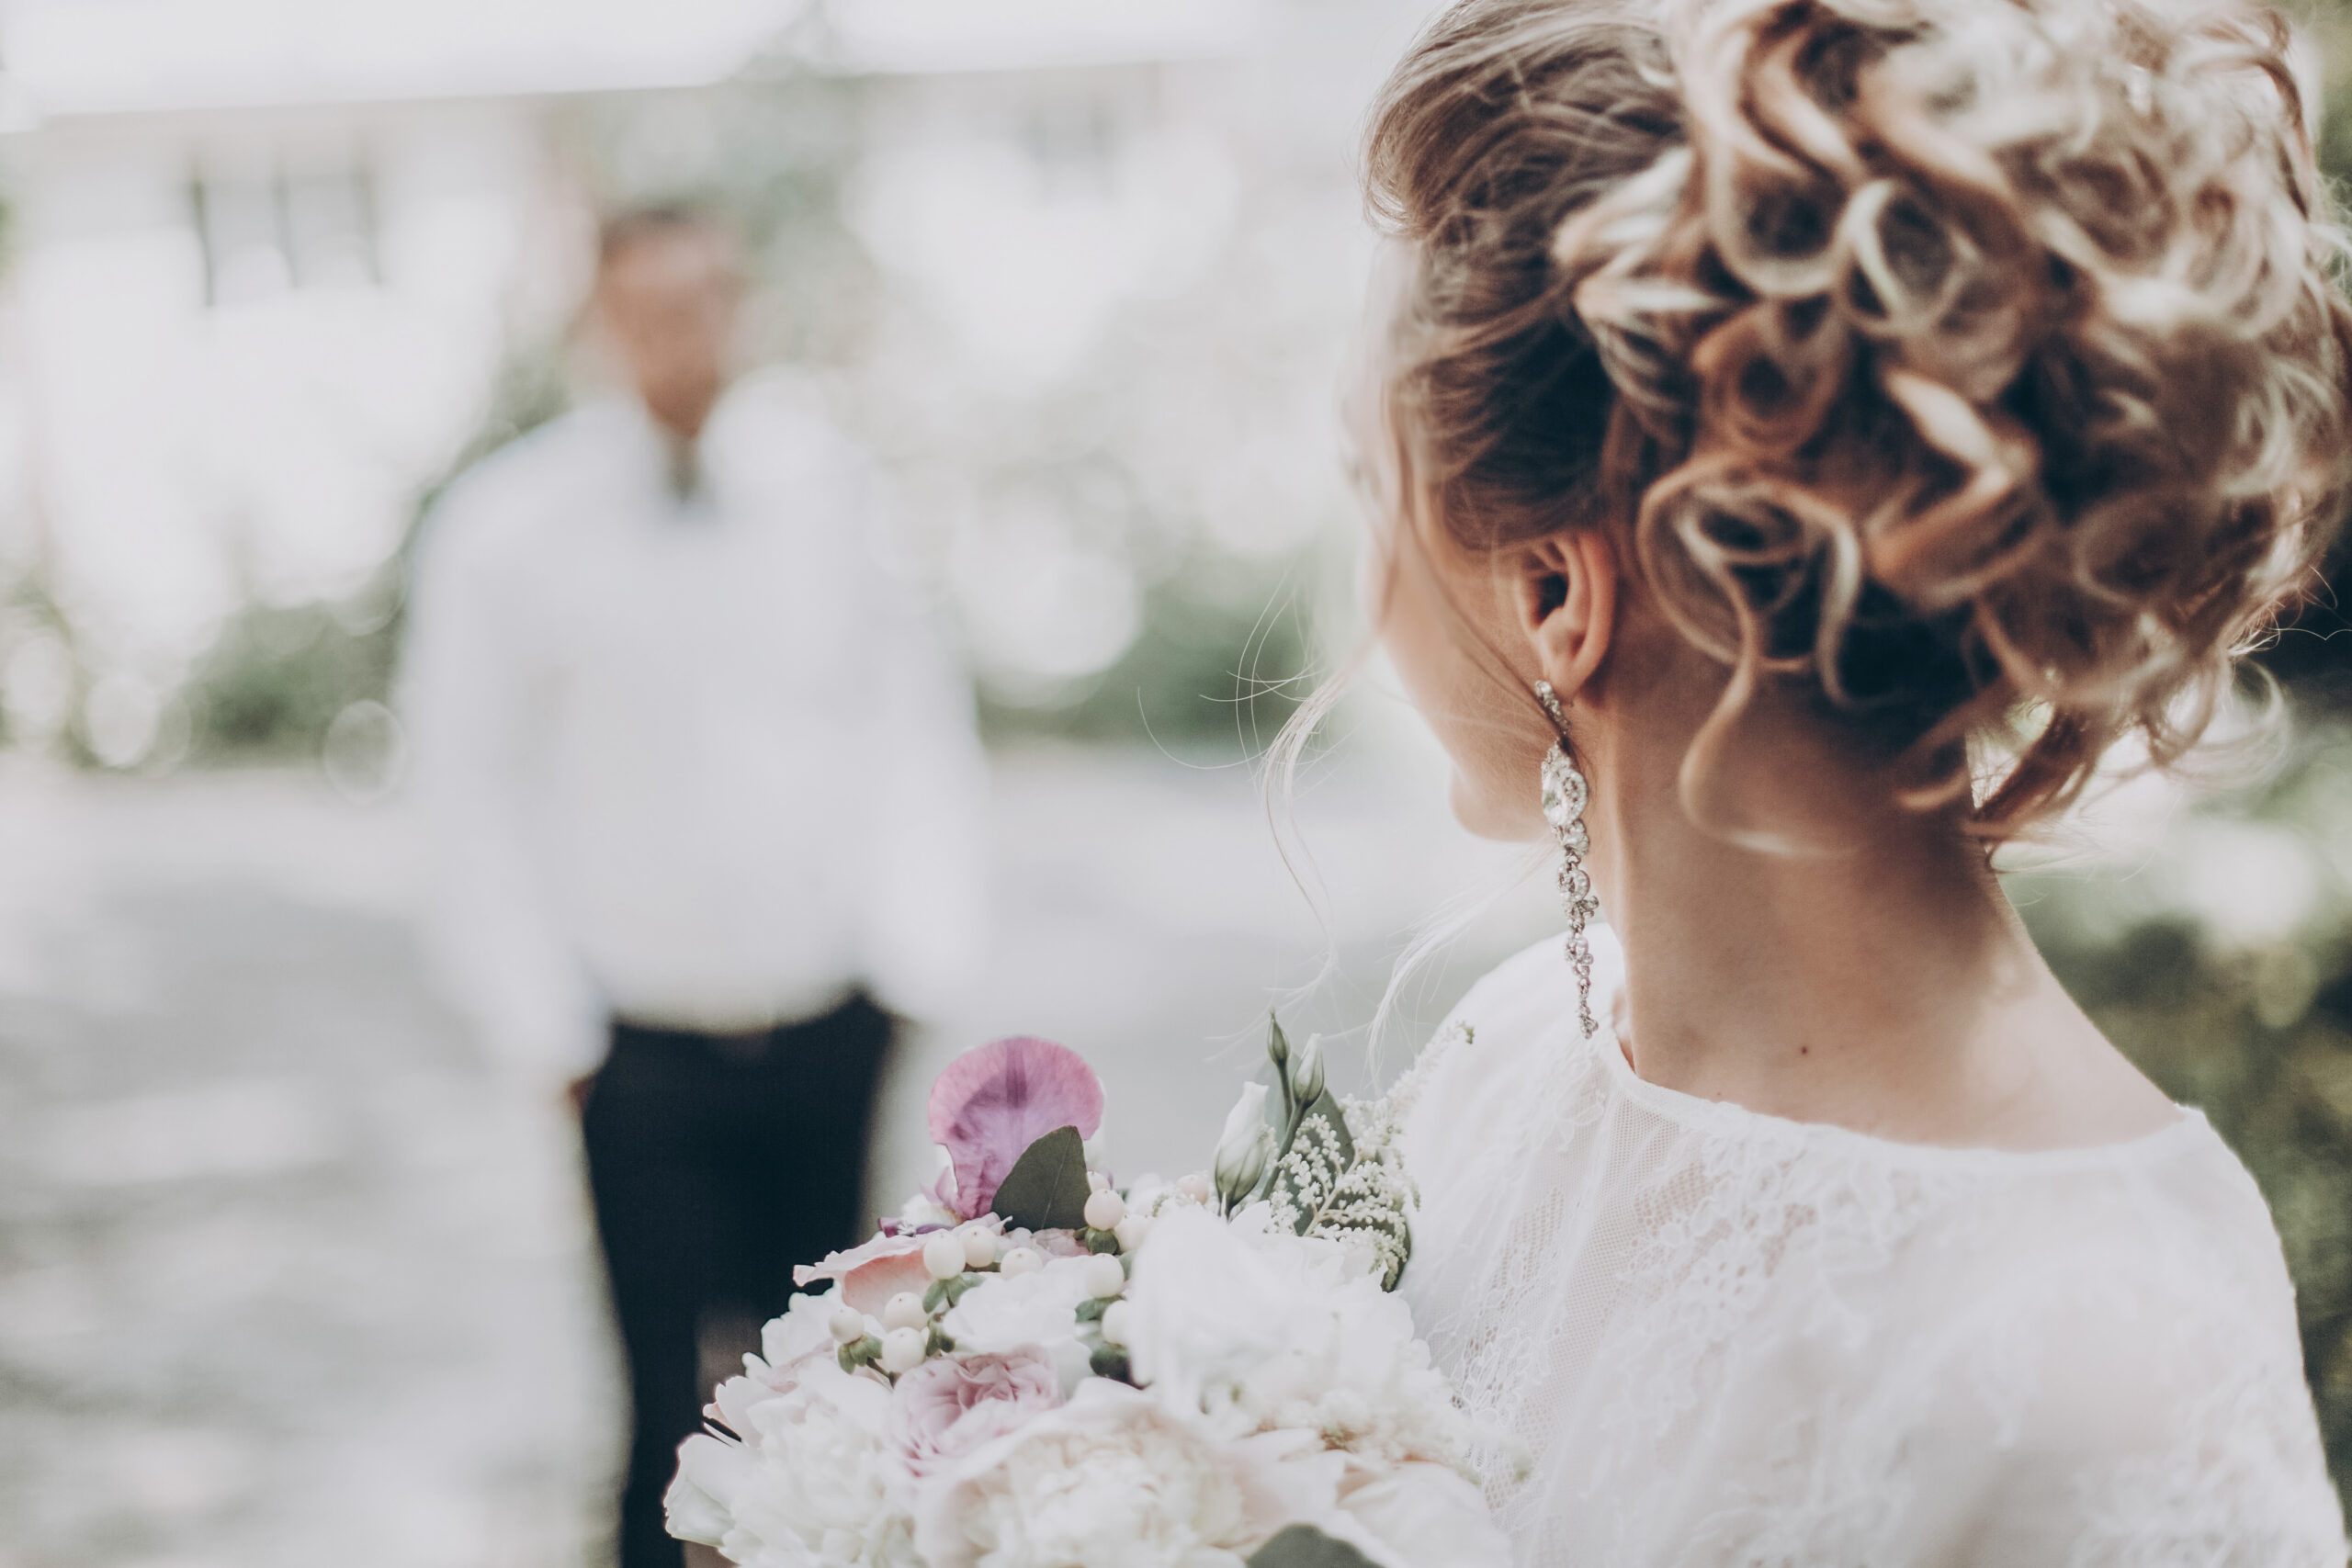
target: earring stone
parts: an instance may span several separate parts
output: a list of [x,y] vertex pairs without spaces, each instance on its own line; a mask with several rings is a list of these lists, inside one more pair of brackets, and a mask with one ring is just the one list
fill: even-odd
[[1591,1038],[1598,1031],[1591,1007],[1593,959],[1588,927],[1600,915],[1600,905],[1583,860],[1589,850],[1589,835],[1582,815],[1590,795],[1589,782],[1577,767],[1566,745],[1567,725],[1564,707],[1554,688],[1546,682],[1537,682],[1533,690],[1553,721],[1559,737],[1544,759],[1541,773],[1541,809],[1556,837],[1563,856],[1557,881],[1568,923],[1566,955],[1578,983],[1578,1019],[1584,1037]]

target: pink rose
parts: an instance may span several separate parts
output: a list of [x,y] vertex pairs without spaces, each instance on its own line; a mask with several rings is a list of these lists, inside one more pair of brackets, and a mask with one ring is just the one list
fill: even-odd
[[1057,1374],[1042,1348],[1024,1346],[1003,1353],[971,1353],[934,1357],[899,1379],[890,1405],[890,1437],[910,1472],[919,1477],[933,1473],[1062,1403]]
[[848,1252],[835,1252],[816,1265],[797,1265],[794,1270],[794,1285],[804,1290],[820,1280],[840,1280],[844,1303],[862,1313],[877,1315],[892,1295],[901,1292],[924,1292],[932,1280],[921,1255],[931,1235],[908,1234],[896,1236],[879,1235]]

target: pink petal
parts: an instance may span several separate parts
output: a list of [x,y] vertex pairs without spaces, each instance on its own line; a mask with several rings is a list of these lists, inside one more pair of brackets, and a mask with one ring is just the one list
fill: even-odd
[[933,1139],[949,1151],[956,1179],[956,1212],[969,1219],[989,1211],[1000,1183],[1033,1141],[1063,1126],[1074,1126],[1084,1138],[1099,1130],[1102,1107],[1102,1089],[1090,1067],[1074,1051],[1041,1039],[1016,1036],[979,1046],[954,1059],[937,1078],[929,1100],[929,1126]]
[[880,1235],[846,1252],[835,1252],[817,1265],[797,1265],[794,1270],[795,1286],[804,1289],[820,1280],[840,1280],[844,1303],[861,1312],[877,1314],[891,1295],[902,1291],[923,1292],[931,1280],[921,1255],[929,1236],[910,1235],[894,1237]]

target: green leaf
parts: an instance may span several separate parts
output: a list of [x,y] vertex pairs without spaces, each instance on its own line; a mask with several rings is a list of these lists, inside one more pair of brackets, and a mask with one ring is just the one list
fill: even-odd
[[1399,1211],[1385,1227],[1396,1239],[1399,1245],[1401,1256],[1394,1267],[1385,1274],[1382,1283],[1383,1291],[1392,1292],[1396,1289],[1405,1269],[1409,1264],[1413,1245],[1413,1238],[1408,1220]]
[[969,1271],[946,1280],[933,1281],[922,1299],[926,1314],[937,1314],[943,1306],[952,1308],[959,1302],[963,1294],[992,1276],[981,1273]]
[[1034,1230],[1083,1228],[1085,1205],[1090,1196],[1082,1139],[1075,1126],[1064,1126],[1034,1141],[1021,1156],[998,1189],[993,1206],[1009,1226]]
[[1329,1536],[1314,1527],[1295,1523],[1280,1530],[1247,1560],[1248,1568],[1375,1568],[1372,1562],[1355,1548]]

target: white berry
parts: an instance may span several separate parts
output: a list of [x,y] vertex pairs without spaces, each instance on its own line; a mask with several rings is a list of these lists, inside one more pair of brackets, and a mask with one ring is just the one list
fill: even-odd
[[1117,1258],[1107,1254],[1095,1254],[1087,1259],[1081,1276],[1081,1283],[1090,1297],[1098,1298],[1116,1297],[1124,1291],[1126,1281],[1125,1270]]
[[926,1271],[935,1280],[954,1279],[964,1271],[966,1265],[966,1247],[962,1237],[955,1233],[943,1232],[933,1235],[926,1242],[922,1254]]
[[998,1245],[996,1236],[983,1229],[973,1228],[962,1233],[965,1250],[965,1260],[967,1268],[975,1269],[984,1269],[996,1261]]
[[829,1317],[828,1326],[831,1337],[837,1344],[845,1345],[854,1343],[867,1333],[865,1320],[862,1314],[845,1304],[835,1307]]
[[1125,1300],[1118,1300],[1111,1303],[1103,1313],[1100,1321],[1101,1333],[1105,1344],[1125,1348],[1129,1343],[1129,1328],[1133,1309]]
[[1129,1213],[1117,1223],[1114,1228],[1114,1234],[1123,1253],[1131,1253],[1140,1247],[1148,1235],[1152,1223],[1148,1217],[1136,1213]]
[[893,1328],[883,1336],[880,1360],[882,1371],[894,1376],[902,1374],[922,1364],[925,1358],[925,1334],[915,1328]]
[[1208,1177],[1200,1173],[1193,1173],[1180,1179],[1177,1184],[1178,1191],[1196,1204],[1204,1204],[1208,1201],[1212,1189]]
[[888,1301],[881,1314],[881,1321],[886,1330],[922,1328],[928,1326],[928,1315],[919,1296],[910,1291],[894,1293]]
[[1092,1229],[1105,1231],[1114,1229],[1126,1215],[1126,1205],[1116,1191],[1105,1190],[1093,1192],[1084,1204],[1084,1223]]
[[1037,1271],[1044,1267],[1045,1259],[1042,1254],[1034,1248],[1022,1246],[1011,1248],[1002,1255],[999,1264],[1000,1273],[1006,1278],[1015,1278]]

